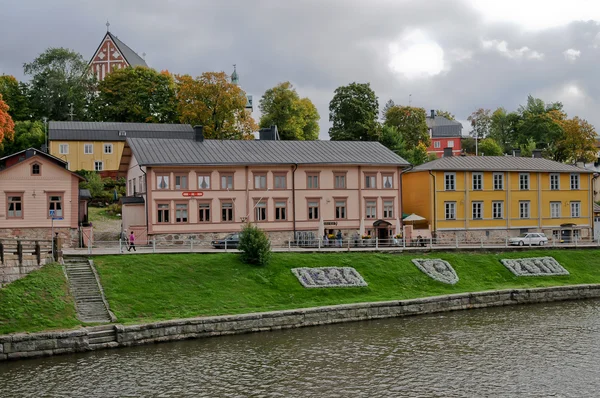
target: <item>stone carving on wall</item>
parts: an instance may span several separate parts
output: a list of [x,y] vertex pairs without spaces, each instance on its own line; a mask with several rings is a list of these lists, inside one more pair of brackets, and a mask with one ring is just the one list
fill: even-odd
[[542,276],[565,275],[569,275],[569,272],[563,267],[552,257],[538,257],[534,258],[506,259],[501,260],[502,264],[510,270],[515,276]]
[[459,280],[458,276],[452,266],[447,261],[440,259],[413,259],[412,262],[423,272],[433,279],[440,282],[448,284],[456,284]]
[[298,279],[301,284],[306,288],[318,288],[341,287],[359,287],[368,285],[360,274],[353,267],[324,267],[310,268],[305,267],[301,268],[293,268],[291,271]]

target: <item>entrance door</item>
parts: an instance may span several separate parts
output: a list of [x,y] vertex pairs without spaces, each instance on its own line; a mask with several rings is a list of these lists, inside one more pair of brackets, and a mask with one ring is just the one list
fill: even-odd
[[389,238],[388,233],[388,229],[386,228],[378,228],[377,231],[377,236],[380,245],[382,244],[386,244],[390,243],[388,241]]

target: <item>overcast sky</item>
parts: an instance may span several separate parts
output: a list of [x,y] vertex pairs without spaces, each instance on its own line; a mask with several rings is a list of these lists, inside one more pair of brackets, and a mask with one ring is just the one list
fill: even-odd
[[243,1],[223,0],[113,0],[93,1],[71,0],[0,0],[0,72],[24,79],[22,64],[31,61],[48,47],[66,47],[78,51],[87,59],[91,58],[106,30],[105,21],[110,20],[110,30],[139,54],[146,53],[147,64],[159,70],[198,75],[205,71],[231,71],[237,63],[242,88],[255,97],[255,118],[259,119],[258,102],[265,90],[283,81],[292,81],[301,96],[307,96],[315,103],[321,116],[321,139],[328,139],[328,105],[336,87],[353,82],[370,82],[382,106],[390,97],[398,104],[408,104],[410,94],[412,105],[432,109],[447,109],[463,122],[463,135],[469,132],[466,117],[478,107],[516,109],[530,93],[549,101],[562,101],[569,116],[579,115],[600,128],[600,83],[598,67],[600,56],[600,0],[506,0],[500,1],[468,0],[247,0]]

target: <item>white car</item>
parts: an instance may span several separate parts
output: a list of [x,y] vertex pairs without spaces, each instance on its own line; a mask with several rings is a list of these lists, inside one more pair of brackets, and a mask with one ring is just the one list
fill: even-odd
[[528,245],[537,245],[541,246],[548,243],[548,238],[542,233],[524,233],[516,237],[508,239],[511,245],[517,245],[521,246]]

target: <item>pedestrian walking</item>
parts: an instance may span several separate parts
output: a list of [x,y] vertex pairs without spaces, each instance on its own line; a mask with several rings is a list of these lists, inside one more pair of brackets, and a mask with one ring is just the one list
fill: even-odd
[[342,247],[343,238],[341,230],[338,230],[336,237],[337,241],[337,245],[338,247]]
[[129,238],[129,244],[128,251],[129,251],[133,248],[134,251],[136,251],[135,242],[135,236],[133,231],[131,231]]

